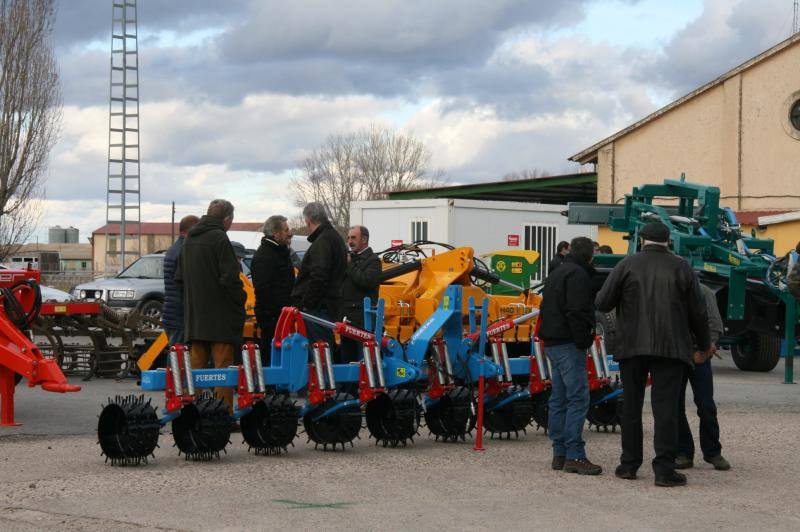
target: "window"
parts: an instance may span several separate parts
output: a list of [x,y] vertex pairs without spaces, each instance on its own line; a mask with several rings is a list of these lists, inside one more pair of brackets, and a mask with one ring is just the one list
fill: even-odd
[[107,251],[110,252],[116,252],[117,250],[117,237],[114,235],[107,235]]
[[87,269],[87,261],[81,261],[81,269]]
[[790,109],[789,118],[790,122],[794,129],[800,132],[800,98],[793,103]]
[[410,237],[411,242],[428,240],[428,220],[419,219],[411,220],[411,239]]
[[539,262],[539,271],[531,278],[535,281],[542,281],[549,270],[550,261],[556,253],[557,241],[557,228],[555,224],[526,224],[524,232],[525,237],[524,244],[524,249],[537,251],[540,255]]
[[118,275],[118,278],[129,278],[152,279],[163,279],[163,257],[144,257],[139,259]]

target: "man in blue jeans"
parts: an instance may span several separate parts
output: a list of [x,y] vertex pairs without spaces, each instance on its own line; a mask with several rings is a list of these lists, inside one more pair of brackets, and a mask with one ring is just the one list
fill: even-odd
[[594,340],[594,315],[593,302],[594,296],[591,279],[594,271],[591,265],[594,248],[593,240],[583,237],[577,237],[570,243],[570,252],[564,258],[562,263],[546,278],[540,317],[541,321],[539,337],[543,340],[546,354],[552,366],[548,429],[553,448],[552,469],[587,475],[599,475],[603,469],[587,459],[582,433],[590,400],[586,367],[587,359],[586,352]]
[[[693,437],[686,415],[685,401],[687,384],[691,384],[694,400],[700,420],[700,445],[704,461],[713,465],[716,470],[730,470],[730,463],[721,455],[720,431],[717,416],[717,410],[713,395],[713,375],[711,365],[711,356],[697,351],[694,355],[694,369],[686,368],[683,379],[680,403],[678,454],[675,460],[675,469],[687,469],[693,467],[695,448]],[[707,307],[711,342],[716,344],[723,331],[723,323],[717,306],[715,293],[705,285],[700,285]]]

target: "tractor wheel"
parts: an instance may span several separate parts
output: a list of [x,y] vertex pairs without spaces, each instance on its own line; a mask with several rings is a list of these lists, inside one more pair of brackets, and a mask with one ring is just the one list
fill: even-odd
[[[310,441],[314,442],[316,447],[323,444],[323,450],[327,450],[330,444],[335,451],[338,444],[344,449],[345,443],[351,443],[359,434],[361,427],[361,411],[358,403],[353,395],[346,393],[337,393],[334,397],[327,400],[316,408],[306,413],[303,419],[303,425]],[[341,403],[356,401],[356,402],[343,407]],[[331,411],[329,415],[324,415],[327,411]]]
[[605,313],[597,311],[595,312],[596,320],[596,334],[601,335],[603,338],[606,348],[607,353],[611,355],[615,354],[616,340],[618,325],[615,312],[611,312]]
[[734,362],[739,369],[745,371],[768,372],[775,368],[779,361],[781,346],[781,340],[779,337],[751,331],[748,335],[748,343],[733,346],[731,352]]
[[469,389],[462,386],[456,386],[427,408],[424,415],[426,423],[431,433],[435,435],[437,442],[440,438],[445,442],[450,441],[465,440],[467,435],[474,429],[476,421],[476,414],[474,400]]
[[[534,405],[528,393],[495,409],[490,406],[485,409],[484,427],[494,437],[497,433],[502,440],[504,434],[509,439],[512,432],[518,437],[520,431],[525,432],[527,426],[534,420]],[[504,390],[491,400],[496,405],[523,390],[517,386],[513,386],[508,389]]]
[[110,460],[112,465],[129,466],[147,462],[148,458],[157,446],[160,426],[155,409],[143,396],[130,395],[126,397],[118,396],[110,400],[103,408],[99,418],[97,432],[102,452],[106,457],[106,461]]
[[292,444],[297,433],[298,421],[298,410],[294,401],[284,395],[270,395],[254,404],[252,410],[240,419],[241,430],[244,440],[257,455],[281,454],[287,450],[288,445]]
[[548,428],[549,404],[550,390],[546,389],[545,391],[531,396],[530,400],[533,407],[533,420],[536,424],[537,431],[541,427],[546,433]]
[[219,453],[224,450],[229,442],[232,426],[232,420],[227,407],[221,399],[216,399],[212,394],[204,394],[191,403],[184,406],[179,416],[172,421],[173,438],[180,453],[184,454],[187,460],[200,461],[208,461],[214,458],[219,458]]
[[416,391],[408,389],[395,389],[382,394],[367,404],[365,414],[367,426],[371,436],[376,439],[376,445],[381,444],[385,447],[406,446],[409,439],[413,442],[413,437],[418,434],[421,415],[420,405]]

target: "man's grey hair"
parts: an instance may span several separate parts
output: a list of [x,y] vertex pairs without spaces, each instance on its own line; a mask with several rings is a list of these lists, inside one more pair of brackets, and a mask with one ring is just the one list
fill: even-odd
[[360,235],[368,241],[369,239],[369,231],[365,226],[359,225],[355,225],[350,228],[351,230],[356,229],[360,230]]
[[234,207],[232,203],[223,199],[213,199],[210,203],[206,214],[220,219],[224,219],[228,217],[232,217],[234,213]]
[[324,207],[321,203],[317,202],[311,202],[305,206],[302,213],[304,217],[309,218],[311,222],[316,224],[320,224],[324,223],[328,221],[328,217]]
[[287,217],[280,215],[273,215],[266,219],[262,228],[263,233],[267,236],[272,236],[281,231],[283,227],[283,223],[287,222]]

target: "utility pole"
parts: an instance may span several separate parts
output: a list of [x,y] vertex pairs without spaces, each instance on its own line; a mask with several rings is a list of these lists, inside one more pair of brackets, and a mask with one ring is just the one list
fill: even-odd
[[175,243],[175,203],[174,200],[171,204],[171,243]]
[[[107,198],[106,271],[109,271],[109,263],[114,261],[116,270],[124,269],[127,265],[126,259],[128,255],[137,256],[141,255],[141,234],[139,144],[139,88],[137,18],[137,0],[112,0],[112,23],[109,104],[109,133],[107,187]],[[111,244],[111,238],[118,236],[119,248]],[[134,242],[129,250],[127,242]],[[119,232],[112,230],[116,224]]]

